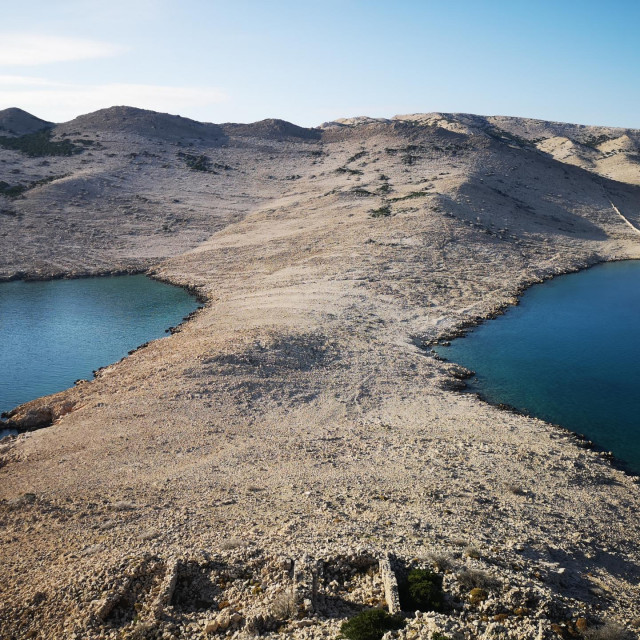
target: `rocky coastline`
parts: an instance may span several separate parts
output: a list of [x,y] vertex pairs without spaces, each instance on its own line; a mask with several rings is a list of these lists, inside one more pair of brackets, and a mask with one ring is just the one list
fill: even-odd
[[[154,277],[198,291],[205,303],[179,330],[98,371],[94,379],[20,408],[25,413],[50,410],[51,425],[0,442],[0,521],[2,528],[0,635],[13,638],[335,638],[345,621],[372,607],[395,608],[384,587],[415,569],[436,573],[442,587],[442,611],[405,610],[403,628],[387,631],[386,640],[636,638],[640,622],[640,492],[637,482],[572,435],[540,420],[500,409],[447,386],[463,384],[466,372],[424,350],[514,303],[525,286],[602,261],[640,258],[637,236],[612,208],[609,195],[632,224],[640,223],[639,186],[627,148],[638,132],[592,128],[456,114],[420,114],[388,120],[347,120],[309,131],[273,121],[214,130],[170,116],[117,107],[53,128],[52,135],[88,140],[81,154],[43,161],[1,149],[0,179],[10,180],[15,167],[31,185],[53,173],[67,177],[41,184],[8,203],[17,214],[1,218],[0,275],[93,273],[149,267]],[[624,133],[626,146],[605,165],[571,164],[554,157],[550,136],[607,136],[607,154]],[[189,154],[209,160],[189,165]],[[496,126],[511,134],[497,139]]]

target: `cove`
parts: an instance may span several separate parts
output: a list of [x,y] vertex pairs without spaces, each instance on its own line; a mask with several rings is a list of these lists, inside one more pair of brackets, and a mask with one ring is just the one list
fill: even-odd
[[435,350],[441,356],[475,371],[476,375],[469,383],[469,388],[490,402],[506,404],[584,436],[601,448],[612,451],[631,472],[640,473],[640,261],[624,261],[599,265],[577,273],[564,275],[532,287],[522,295],[519,305],[508,309],[504,314],[473,329],[466,336],[453,340],[450,346],[437,346]]
[[199,306],[195,297],[182,288],[155,281],[143,275],[118,276],[32,282],[14,281],[0,284],[0,412],[5,412],[24,402],[71,387],[78,378],[90,379],[94,370],[117,361],[145,342],[164,336],[167,329],[180,323],[183,318]]

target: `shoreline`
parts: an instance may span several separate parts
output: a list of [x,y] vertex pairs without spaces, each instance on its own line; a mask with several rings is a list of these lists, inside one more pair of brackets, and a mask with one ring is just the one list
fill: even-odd
[[188,322],[195,318],[197,314],[205,308],[207,300],[206,296],[196,287],[173,282],[149,272],[153,267],[143,271],[134,271],[119,269],[112,270],[95,274],[64,274],[47,277],[18,277],[10,276],[5,280],[0,280],[0,284],[19,281],[26,282],[51,282],[59,280],[70,280],[143,275],[152,280],[166,285],[178,287],[190,294],[198,305],[195,309],[182,318],[178,324],[164,329],[165,335],[147,341],[128,351],[126,355],[118,360],[111,362],[93,370],[91,379],[77,379],[72,386],[42,396],[38,396],[0,413],[0,430],[17,431],[0,437],[0,442],[4,442],[21,434],[53,426],[58,418],[54,418],[51,422],[37,426],[21,428],[20,422],[12,422],[12,417],[18,415],[26,410],[28,415],[30,405],[44,404],[45,398],[52,398],[69,392],[79,386],[94,381],[102,371],[125,360],[129,357],[147,347],[152,343],[180,332],[182,327]]
[[[443,335],[425,341],[417,337],[408,336],[410,341],[431,358],[467,369],[463,365],[440,355],[433,347],[452,340],[466,337],[471,330],[504,314],[508,309],[519,305],[521,296],[531,287],[543,284],[555,278],[585,271],[596,266],[619,262],[640,261],[640,258],[623,258],[599,259],[581,266],[558,273],[551,273],[521,285],[518,289],[513,301],[508,301],[488,313],[466,320],[454,327],[445,329]],[[597,453],[615,469],[622,472],[635,482],[640,483],[640,473],[630,469],[625,461],[587,437],[560,424],[546,420],[529,412],[505,403],[493,402],[480,392],[474,390],[466,383],[466,379],[473,377],[476,373],[466,369],[470,373],[464,377],[452,377],[462,388],[450,388],[451,392],[463,395],[472,395],[487,405],[512,414],[540,421],[574,441],[575,446],[582,449],[587,448]],[[161,265],[155,263],[146,269],[135,271],[123,269],[108,270],[97,274],[66,274],[38,277],[20,277],[10,276],[5,280],[0,279],[0,283],[19,280],[27,282],[81,279],[96,277],[115,277],[125,275],[142,275],[162,283],[182,288],[195,298],[199,305],[195,310],[186,315],[178,325],[165,329],[166,333],[172,335],[180,332],[181,328],[206,309],[209,299],[199,286],[182,283],[178,278],[160,274],[156,271]],[[78,380],[73,386],[46,396],[40,396],[0,414],[0,428],[6,428],[8,415],[21,408],[49,397],[68,392],[80,383],[89,383],[96,379],[99,373],[107,368],[120,363],[152,343],[170,336],[164,336],[146,342],[131,350],[119,360],[94,370],[92,380]],[[10,426],[18,434],[10,434],[0,439],[5,441],[18,435],[54,425],[56,421],[47,425],[23,430]]]
[[563,435],[571,437],[578,447],[591,449],[599,454],[615,469],[622,472],[636,482],[640,483],[640,471],[633,471],[624,460],[586,436],[560,424],[547,420],[525,410],[520,409],[507,403],[503,403],[491,401],[481,392],[475,390],[467,384],[466,379],[474,377],[475,373],[454,360],[442,356],[433,348],[438,345],[449,346],[443,343],[465,338],[473,329],[502,315],[510,308],[520,305],[520,297],[533,286],[540,285],[555,278],[582,272],[600,265],[611,264],[619,262],[640,262],[640,258],[618,258],[610,260],[599,260],[585,266],[557,274],[553,274],[538,281],[532,282],[523,286],[518,290],[517,299],[513,302],[508,302],[498,310],[448,330],[444,337],[436,338],[418,345],[422,349],[431,357],[441,361],[454,364],[465,369],[471,373],[464,379],[455,377],[459,384],[464,384],[464,387],[458,389],[452,388],[451,392],[467,395],[472,395],[488,405],[513,414],[538,420],[560,431]]

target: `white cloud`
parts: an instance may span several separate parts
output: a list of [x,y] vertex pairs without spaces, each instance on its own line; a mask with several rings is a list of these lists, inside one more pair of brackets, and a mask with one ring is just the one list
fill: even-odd
[[79,115],[114,105],[124,105],[184,115],[194,111],[204,111],[208,107],[227,101],[229,97],[221,90],[209,87],[188,87],[118,83],[89,85],[53,82],[45,79],[20,76],[0,75],[0,109],[11,107],[19,107],[41,118],[57,122],[67,121]]
[[47,64],[51,63],[110,57],[118,55],[126,50],[126,48],[115,44],[87,39],[24,33],[0,33],[0,66],[27,66]]

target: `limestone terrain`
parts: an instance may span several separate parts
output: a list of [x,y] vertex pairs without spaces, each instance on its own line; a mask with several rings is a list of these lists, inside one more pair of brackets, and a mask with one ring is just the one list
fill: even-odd
[[524,286],[605,260],[640,258],[640,131],[465,114],[415,114],[391,119],[351,118],[308,129],[278,120],[220,125],[116,106],[53,127],[15,109],[0,113],[0,278],[44,278],[147,270],[158,278],[194,288],[206,304],[172,336],[152,343],[72,389],[19,407],[9,414],[9,423],[26,432],[0,443],[0,522],[3,534],[0,568],[0,638],[67,638],[336,637],[341,622],[364,607],[389,604],[378,563],[388,555],[400,581],[410,566],[429,567],[443,575],[447,611],[409,614],[407,626],[388,637],[429,639],[436,630],[451,638],[636,637],[640,619],[640,494],[637,480],[612,465],[609,458],[556,426],[490,406],[464,390],[465,369],[434,357],[428,346],[515,303]]

